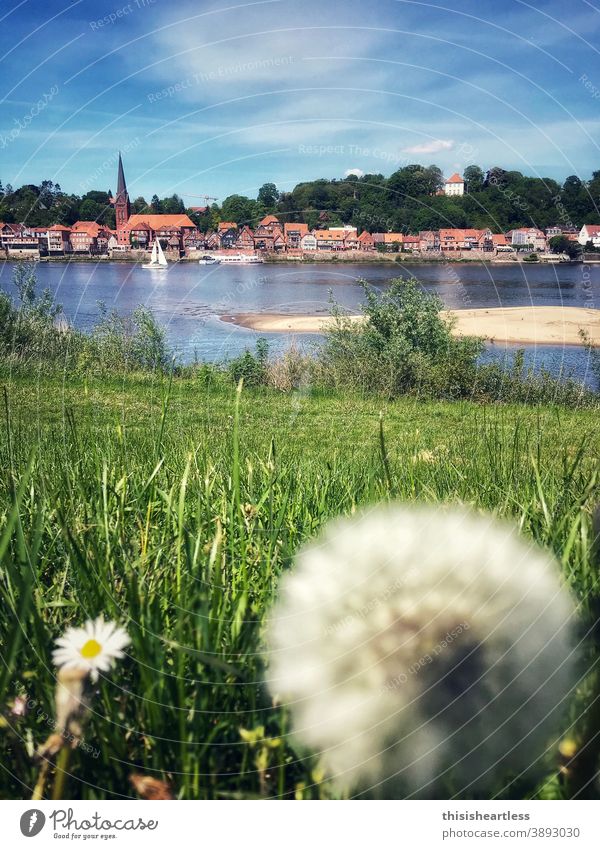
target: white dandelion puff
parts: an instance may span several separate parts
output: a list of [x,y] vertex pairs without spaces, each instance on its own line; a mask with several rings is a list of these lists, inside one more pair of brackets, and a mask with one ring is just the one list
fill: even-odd
[[480,795],[537,764],[548,746],[575,677],[575,659],[571,630],[575,609],[553,556],[520,536],[516,528],[463,508],[387,505],[329,524],[320,538],[299,552],[293,571],[281,580],[280,599],[272,613],[267,634],[270,692],[290,706],[296,740],[321,755],[323,766],[339,789],[383,796],[453,794]]
[[123,649],[131,642],[125,630],[113,622],[105,621],[101,615],[94,620],[89,620],[80,628],[72,627],[68,628],[64,635],[55,642],[57,647],[53,652],[53,663],[62,670],[78,670],[90,675],[92,682],[98,681],[99,672],[107,672],[111,667],[114,661],[124,656]]

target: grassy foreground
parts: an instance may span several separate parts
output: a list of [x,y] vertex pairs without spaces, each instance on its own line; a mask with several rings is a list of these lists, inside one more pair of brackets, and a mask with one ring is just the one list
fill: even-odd
[[[596,411],[398,400],[388,405],[347,395],[281,394],[268,390],[243,391],[237,405],[235,389],[208,388],[200,378],[134,377],[101,379],[4,376],[5,405],[0,433],[0,797],[28,798],[39,774],[32,752],[52,731],[54,672],[51,663],[52,643],[65,627],[101,613],[122,622],[131,636],[130,657],[97,686],[82,746],[73,755],[65,794],[72,798],[116,798],[133,795],[129,776],[136,771],[168,780],[179,798],[327,797],[331,794],[314,758],[291,745],[286,710],[271,704],[262,685],[262,627],[282,570],[288,567],[296,547],[316,533],[326,519],[366,503],[389,498],[460,501],[516,518],[524,532],[555,551],[581,604],[582,633],[596,618],[600,596],[591,554],[591,516],[596,503],[600,445]],[[565,722],[565,734],[581,745],[590,738],[589,711],[598,695],[593,673],[585,678]],[[578,776],[559,780],[557,758],[549,759],[546,778],[537,788],[513,786],[513,795],[570,796]],[[29,699],[26,716],[15,716],[10,707],[18,695]],[[590,642],[587,667],[593,667],[597,656]]]

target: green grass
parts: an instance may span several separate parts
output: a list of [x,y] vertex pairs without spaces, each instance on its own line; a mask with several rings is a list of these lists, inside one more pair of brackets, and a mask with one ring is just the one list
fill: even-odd
[[[30,755],[52,730],[44,715],[53,716],[52,643],[65,627],[101,613],[125,623],[131,637],[130,657],[98,686],[84,734],[86,748],[74,752],[66,792],[71,798],[116,798],[133,794],[128,775],[135,770],[169,780],[180,798],[247,798],[263,795],[326,798],[331,794],[312,756],[291,746],[286,710],[272,705],[263,687],[262,628],[282,570],[289,567],[294,551],[332,516],[352,511],[358,505],[389,498],[463,502],[517,519],[525,534],[554,550],[581,605],[582,631],[595,619],[599,598],[591,555],[591,516],[596,503],[600,440],[596,412],[402,400],[387,404],[345,395],[278,394],[264,389],[242,393],[237,410],[235,388],[209,388],[198,378],[116,377],[110,380],[5,375],[6,405],[0,430],[0,637],[2,641],[0,673],[0,797],[30,797],[40,769]],[[589,677],[565,720],[565,730],[586,704],[594,704],[596,683]],[[556,764],[549,760],[542,795],[564,795],[569,791],[554,778]],[[35,702],[24,719],[10,715],[11,700],[23,693]],[[590,735],[586,717],[570,733],[578,740]],[[261,726],[271,745],[261,742]],[[595,661],[593,644],[587,660]]]

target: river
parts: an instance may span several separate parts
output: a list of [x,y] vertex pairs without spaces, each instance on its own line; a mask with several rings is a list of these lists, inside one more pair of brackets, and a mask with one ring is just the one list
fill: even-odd
[[[392,277],[415,275],[427,291],[438,293],[448,308],[550,305],[596,307],[600,302],[600,266],[575,264],[547,265],[508,264],[504,265],[430,263],[410,266],[391,264],[266,264],[251,266],[202,266],[192,263],[173,264],[165,274],[157,274],[128,263],[53,262],[36,264],[40,288],[49,288],[68,320],[81,329],[89,329],[98,320],[98,302],[126,314],[140,304],[150,307],[166,331],[168,341],[182,361],[204,360],[221,361],[232,357],[254,344],[259,335],[267,338],[274,353],[289,345],[289,336],[259,333],[221,321],[219,316],[247,312],[303,313],[328,314],[330,292],[338,303],[355,312],[361,300],[360,278],[383,290]],[[590,380],[587,352],[575,347],[526,346],[526,360],[536,367],[544,366],[555,374],[572,373],[580,379]],[[516,346],[488,345],[485,358],[510,358]],[[13,262],[0,263],[0,288],[10,292]],[[304,346],[318,342],[318,337],[303,336],[299,342]]]

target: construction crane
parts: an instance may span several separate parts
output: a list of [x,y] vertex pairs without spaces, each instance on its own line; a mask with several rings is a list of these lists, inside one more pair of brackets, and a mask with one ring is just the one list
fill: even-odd
[[187,197],[206,200],[205,201],[205,202],[210,201],[215,201],[219,199],[216,197],[209,196],[205,195],[195,196],[197,195],[184,194],[183,197]]

